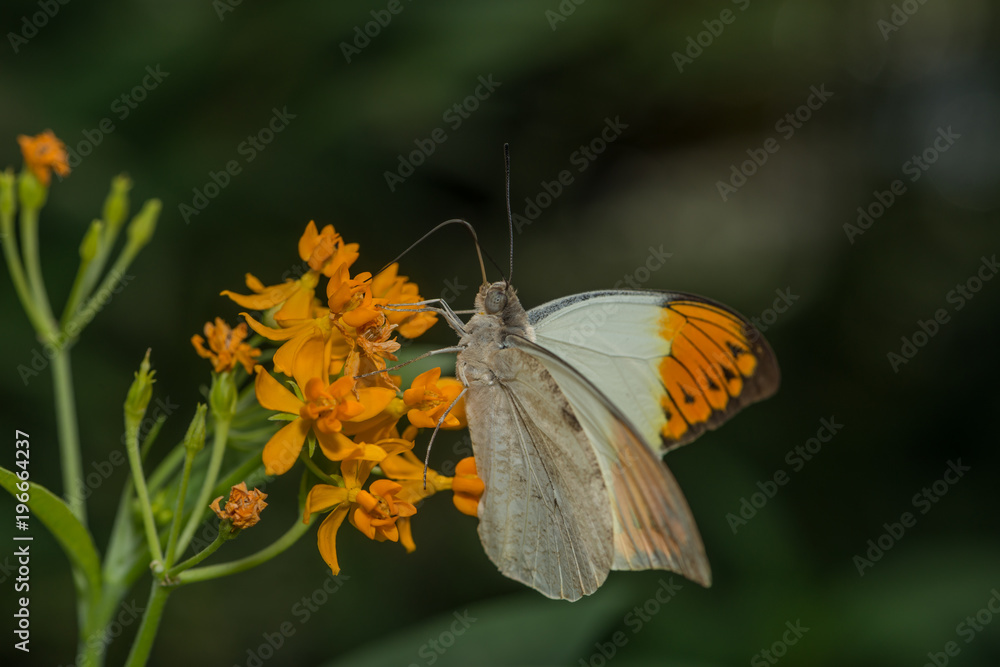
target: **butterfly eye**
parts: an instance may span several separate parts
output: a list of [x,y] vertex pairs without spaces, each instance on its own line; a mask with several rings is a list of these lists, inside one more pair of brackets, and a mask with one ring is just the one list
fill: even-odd
[[503,310],[507,303],[507,298],[504,291],[496,290],[491,290],[487,295],[485,301],[485,309],[487,313],[494,314]]

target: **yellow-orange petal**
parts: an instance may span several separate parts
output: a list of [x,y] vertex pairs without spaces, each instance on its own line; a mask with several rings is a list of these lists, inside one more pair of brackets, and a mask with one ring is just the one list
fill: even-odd
[[306,420],[296,419],[282,428],[272,436],[264,448],[262,456],[266,474],[271,475],[277,475],[284,474],[293,466],[301,451],[310,427]]
[[[351,522],[357,529],[371,539],[375,538],[376,529],[372,524],[371,517],[365,509],[363,504],[355,507],[351,515]],[[358,493],[359,503],[362,502],[364,491]]]
[[453,497],[453,503],[458,510],[464,514],[475,517],[478,517],[478,499],[474,499],[466,496],[455,494]]
[[358,389],[358,394],[360,402],[364,407],[363,411],[349,419],[349,421],[356,422],[364,421],[377,415],[385,409],[396,395],[394,390],[382,387],[367,387]]
[[354,449],[358,445],[339,432],[326,432],[315,429],[316,438],[321,450],[325,457],[332,461],[343,461]]
[[271,328],[259,322],[247,313],[239,313],[255,332],[269,340],[276,341],[288,340],[300,335],[303,331],[314,325],[311,319],[286,328]]
[[317,544],[322,557],[331,569],[333,575],[339,574],[340,570],[336,550],[336,539],[337,533],[348,511],[349,506],[345,503],[333,511],[325,518],[317,532]]
[[263,366],[259,365],[255,367],[257,374],[255,382],[255,390],[258,401],[262,407],[271,410],[298,415],[304,403],[288,389],[272,377]]
[[436,425],[436,420],[432,419],[426,412],[416,409],[412,409],[407,412],[407,417],[411,425],[420,428],[434,428]]
[[325,484],[316,484],[309,492],[305,506],[304,515],[306,521],[311,514],[332,508],[348,499],[348,490],[343,487],[337,487]]
[[466,477],[456,475],[452,480],[452,489],[455,493],[459,493],[476,496],[481,496],[485,488],[483,481],[477,477]]
[[396,482],[388,479],[379,479],[372,483],[369,488],[371,493],[378,496],[388,497],[397,493],[402,490],[402,486]]
[[[241,295],[225,289],[220,294],[229,298],[242,307],[262,311],[268,310],[284,302],[300,289],[297,281],[290,279],[278,285],[263,287],[261,292],[249,295]],[[259,285],[260,281],[251,275],[247,273],[247,284]]]
[[406,549],[407,553],[412,553],[416,548],[412,535],[411,520],[409,517],[401,517],[396,524],[399,531],[399,543]]

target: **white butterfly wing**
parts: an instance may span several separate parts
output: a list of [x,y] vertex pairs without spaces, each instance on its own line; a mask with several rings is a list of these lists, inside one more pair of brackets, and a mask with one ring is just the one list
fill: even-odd
[[486,487],[479,505],[479,533],[486,553],[503,574],[532,587],[551,598],[574,600],[594,592],[606,578],[614,562],[612,512],[607,503],[594,501],[608,497],[598,457],[566,399],[546,369],[530,355],[516,349],[501,349],[492,356],[493,367],[488,382],[471,382],[465,402],[479,476]]
[[744,406],[772,395],[777,390],[780,375],[775,358],[763,336],[742,316],[721,304],[691,294],[647,291],[597,291],[561,298],[528,311],[528,320],[534,326],[535,342],[564,360],[598,388],[627,419],[650,448],[659,453],[692,441],[707,429],[714,429]]
[[519,336],[508,336],[507,343],[527,353],[542,364],[555,381],[583,428],[586,440],[596,453],[606,488],[605,495],[590,499],[593,511],[598,512],[609,506],[613,512],[614,554],[613,570],[663,569],[675,571],[707,587],[711,582],[710,567],[694,520],[677,482],[658,456],[648,447],[629,420],[598,388],[557,355],[539,345]]

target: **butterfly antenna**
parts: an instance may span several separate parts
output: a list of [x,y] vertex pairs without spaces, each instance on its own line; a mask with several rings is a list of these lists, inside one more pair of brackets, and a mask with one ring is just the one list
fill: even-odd
[[473,238],[476,249],[484,284],[488,282],[486,275],[483,255],[476,232],[470,223],[461,219],[452,219],[443,222],[437,225],[412,244],[391,261],[384,266],[372,276],[378,275],[394,263],[398,261],[422,242],[439,230],[451,224],[459,224],[465,226]]
[[510,156],[509,143],[505,143],[504,148],[506,196],[506,205],[509,229],[510,251],[509,273],[507,278],[508,282],[512,280],[513,266],[513,227],[511,210],[510,187]]

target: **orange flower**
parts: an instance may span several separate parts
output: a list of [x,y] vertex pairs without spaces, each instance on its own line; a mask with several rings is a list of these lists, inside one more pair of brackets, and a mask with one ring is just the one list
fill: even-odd
[[220,519],[231,521],[233,528],[242,529],[254,526],[260,519],[260,513],[268,504],[263,500],[269,495],[256,489],[249,492],[244,481],[231,488],[229,499],[226,503],[224,509],[220,509],[219,504],[223,496],[216,498],[210,506]]
[[260,311],[266,311],[280,305],[280,309],[274,315],[275,320],[281,327],[311,317],[315,291],[319,278],[318,272],[309,271],[297,280],[288,279],[279,285],[266,286],[257,278],[250,273],[246,273],[246,284],[254,294],[250,295],[240,295],[225,289],[220,294],[228,297],[242,307]]
[[311,489],[307,498],[304,516],[304,521],[315,512],[333,509],[322,522],[317,533],[317,543],[322,556],[336,576],[340,571],[336,550],[336,536],[345,517],[349,517],[351,524],[371,539],[382,541],[400,541],[400,532],[396,525],[397,520],[413,516],[417,509],[411,504],[396,497],[402,487],[397,483],[384,479],[374,481],[366,492],[363,487],[373,467],[387,456],[412,447],[412,443],[404,440],[392,439],[380,441],[377,445],[358,446],[342,463],[341,470],[344,482],[343,488],[318,483]]
[[[416,284],[408,281],[407,276],[398,276],[398,263],[393,263],[373,278],[371,286],[371,293],[378,303],[382,305],[399,305],[422,301]],[[405,337],[410,338],[418,337],[437,321],[437,316],[432,312],[422,312],[416,313],[399,310],[384,310],[385,315],[390,323],[398,326],[398,332]]]
[[[441,368],[433,368],[421,374],[414,379],[411,387],[404,392],[404,402],[412,409],[406,414],[411,424],[420,428],[434,428],[445,412],[463,390],[463,385],[459,380],[452,378],[440,379]],[[464,401],[460,401],[450,410],[441,427],[451,429],[465,427]]]
[[478,504],[484,492],[484,483],[477,475],[475,457],[466,457],[459,461],[456,467],[455,476],[452,480],[453,502],[458,510],[465,514],[472,516],[478,516]]
[[55,170],[59,176],[65,176],[69,174],[68,156],[63,142],[57,138],[51,130],[47,130],[42,133],[33,137],[25,135],[19,135],[17,139],[24,157],[25,165],[43,185],[48,186],[51,180],[51,170]]
[[344,244],[341,235],[335,232],[334,227],[328,224],[318,233],[315,221],[310,221],[299,242],[298,248],[300,257],[309,264],[311,269],[328,275],[341,264],[350,267],[359,257],[359,243]]
[[337,376],[343,367],[343,361],[348,355],[352,344],[337,328],[333,327],[328,314],[299,322],[286,328],[272,328],[262,324],[246,313],[240,313],[255,332],[272,341],[286,341],[276,352],[273,359],[275,370],[294,378],[300,386],[304,386],[309,378],[329,373]]
[[304,391],[305,400],[300,399],[274,379],[263,367],[258,365],[255,389],[258,401],[263,407],[296,417],[273,435],[264,448],[263,457],[266,473],[270,475],[282,474],[290,469],[299,455],[308,433],[313,432],[325,456],[334,461],[341,461],[357,446],[341,432],[345,421],[359,422],[372,418],[383,410],[396,393],[392,390],[378,387],[355,388],[355,380],[350,377],[343,377],[328,386],[320,377],[312,378],[306,384]]
[[[200,357],[211,359],[215,373],[231,371],[237,363],[242,364],[248,374],[252,372],[254,364],[254,359],[260,355],[261,351],[243,342],[248,333],[247,325],[243,323],[234,328],[230,328],[228,324],[217,316],[214,324],[206,323],[204,327],[205,338],[197,334],[192,337],[191,341]],[[209,349],[203,347],[207,337]]]

